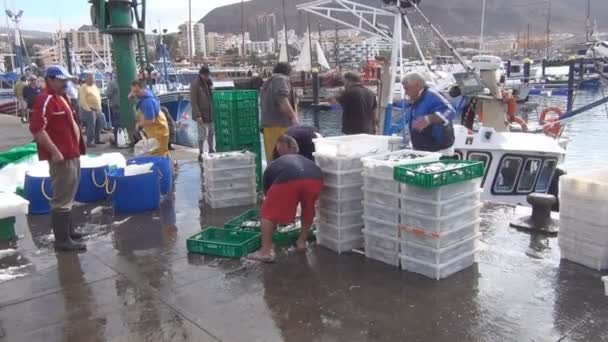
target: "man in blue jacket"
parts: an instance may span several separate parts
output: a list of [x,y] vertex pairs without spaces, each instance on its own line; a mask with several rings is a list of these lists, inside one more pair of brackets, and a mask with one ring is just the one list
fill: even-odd
[[448,101],[442,95],[428,87],[424,78],[420,73],[414,72],[405,75],[402,81],[405,90],[407,103],[408,105],[405,109],[404,117],[409,119],[409,126],[411,139],[413,147],[416,150],[435,152],[448,149],[452,147],[455,139],[452,121],[455,115],[455,111]]

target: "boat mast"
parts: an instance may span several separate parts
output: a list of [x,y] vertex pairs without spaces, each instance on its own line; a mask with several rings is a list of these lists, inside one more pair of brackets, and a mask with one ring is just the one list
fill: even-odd
[[310,63],[311,71],[312,73],[313,63],[313,58],[312,47],[313,49],[311,36],[310,17],[310,13],[307,13],[307,20],[308,38],[309,45]]
[[481,30],[479,44],[479,48],[481,54],[483,50],[484,36],[485,16],[486,6],[486,0],[483,0],[482,9],[481,26]]
[[336,24],[335,27],[335,36],[334,51],[334,55],[336,66],[337,69],[339,66],[339,41],[338,34],[339,36],[338,28],[338,24]]
[[527,29],[527,33],[526,42],[525,53],[524,53],[526,57],[528,57],[530,41],[530,25],[528,22]]
[[188,38],[189,58],[189,64],[192,65],[193,59],[194,42],[193,38],[192,25],[192,11],[191,0],[189,0],[189,6],[188,4],[189,10],[188,31]]
[[546,38],[546,53],[545,58],[549,59],[550,45],[550,30],[551,26],[552,8],[551,9],[552,4],[552,0],[548,0],[548,15],[547,19]]
[[284,26],[284,33],[285,43],[285,47],[287,54],[286,53],[287,59],[287,61],[289,61],[288,38],[287,34],[286,17],[285,4],[285,0],[283,0],[282,3],[282,7]]
[[586,42],[589,42],[591,37],[590,35],[591,31],[591,0],[588,0],[587,3],[586,23]]
[[242,60],[242,65],[245,66],[245,23],[244,4],[244,0],[241,0],[241,25],[242,45],[242,56],[241,54]]

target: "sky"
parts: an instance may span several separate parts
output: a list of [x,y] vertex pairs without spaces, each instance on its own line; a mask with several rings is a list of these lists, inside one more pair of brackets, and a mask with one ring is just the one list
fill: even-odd
[[[20,25],[21,29],[54,32],[59,31],[60,23],[63,30],[75,29],[85,24],[91,24],[90,13],[90,5],[87,0],[1,0],[5,3],[0,3],[15,12],[22,9],[24,13]],[[171,32],[175,32],[180,24],[188,20],[188,0],[147,0],[146,27],[147,32],[158,28],[167,29]],[[192,0],[192,21],[196,21],[205,16],[208,12],[217,7],[238,2],[241,0]],[[6,18],[0,21],[0,26],[6,26]]]

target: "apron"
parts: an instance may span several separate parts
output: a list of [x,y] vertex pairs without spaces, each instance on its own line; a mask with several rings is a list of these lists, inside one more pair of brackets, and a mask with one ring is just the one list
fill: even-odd
[[[159,148],[154,151],[149,154],[153,156],[165,157],[169,155],[168,145],[169,141],[169,132],[167,120],[163,112],[159,112],[155,119],[151,121],[146,120],[143,128],[148,138],[155,138],[159,144]],[[140,111],[139,115],[144,115]]]

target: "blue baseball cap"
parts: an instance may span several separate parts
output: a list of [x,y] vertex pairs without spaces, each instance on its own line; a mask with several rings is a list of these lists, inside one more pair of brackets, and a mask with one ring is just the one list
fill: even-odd
[[66,69],[61,66],[57,65],[54,65],[47,68],[46,73],[46,77],[55,78],[65,80],[71,79],[74,77],[68,73]]

